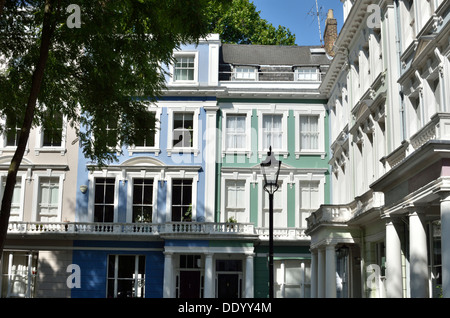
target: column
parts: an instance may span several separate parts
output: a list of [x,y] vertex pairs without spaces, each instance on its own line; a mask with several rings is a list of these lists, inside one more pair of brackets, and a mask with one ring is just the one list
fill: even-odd
[[325,296],[325,252],[323,248],[319,248],[321,249],[318,249],[318,260],[317,281],[317,297],[320,298],[324,298]]
[[204,106],[206,113],[206,128],[203,136],[204,144],[204,149],[202,149],[202,154],[205,165],[205,191],[204,195],[205,201],[204,200],[205,222],[214,222],[215,203],[216,195],[216,151],[217,141],[216,116],[218,108],[219,107],[215,106],[216,102],[214,102],[214,106]]
[[393,220],[389,218],[386,223],[386,290],[388,298],[401,298],[403,294],[402,285],[402,278],[401,255],[401,246],[400,237]]
[[442,279],[443,297],[450,298],[450,192],[441,192],[440,212],[441,214],[441,243],[442,275]]
[[317,266],[318,266],[317,262],[318,254],[316,249],[312,250],[311,251],[311,296],[309,297],[313,298],[317,298],[318,297],[317,290],[317,276],[318,270]]
[[332,245],[328,245],[326,248],[326,280],[325,278],[326,284],[326,298],[336,298],[336,257],[335,246],[334,244]]
[[246,254],[246,258],[245,277],[245,288],[244,297],[247,298],[253,298],[254,296],[254,277],[253,262],[254,254]]
[[204,298],[214,298],[214,289],[213,268],[213,255],[212,253],[209,253],[205,254],[205,262],[204,289]]
[[428,282],[428,271],[427,248],[427,240],[426,231],[423,220],[423,214],[417,212],[417,208],[409,208],[410,213],[409,216],[409,238],[410,242],[409,246],[410,250],[410,289],[412,298],[425,298],[429,297]]
[[164,252],[165,257],[164,264],[164,272],[163,293],[163,298],[172,298],[174,297],[173,293],[174,287],[172,283],[173,271],[173,253],[171,252]]

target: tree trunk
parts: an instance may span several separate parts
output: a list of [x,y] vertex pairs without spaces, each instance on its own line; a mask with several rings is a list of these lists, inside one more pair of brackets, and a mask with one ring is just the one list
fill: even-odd
[[41,39],[40,52],[36,67],[33,73],[31,87],[21,131],[19,138],[17,147],[8,170],[4,192],[0,210],[0,261],[2,256],[7,234],[12,199],[16,182],[16,178],[19,167],[22,161],[32,126],[37,99],[39,94],[44,75],[45,66],[48,58],[51,39],[55,29],[56,23],[54,15],[54,4],[55,0],[46,0],[45,9]]

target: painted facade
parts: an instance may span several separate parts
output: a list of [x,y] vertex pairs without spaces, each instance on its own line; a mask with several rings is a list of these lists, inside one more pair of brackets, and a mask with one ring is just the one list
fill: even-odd
[[[227,53],[216,34],[194,45],[186,45],[174,52],[176,63],[167,67],[167,91],[157,103],[148,105],[148,111],[155,112],[158,124],[155,134],[146,136],[138,145],[123,148],[118,161],[100,169],[85,158],[68,124],[62,130],[63,142],[55,147],[47,148],[36,142],[45,139],[37,128],[30,140],[30,148],[19,175],[17,216],[12,217],[2,264],[2,297],[52,297],[93,298],[126,297],[167,298],[239,298],[268,297],[267,251],[268,247],[267,199],[263,190],[259,163],[266,155],[269,135],[276,153],[283,162],[276,208],[275,239],[276,297],[310,297],[310,265],[309,238],[305,234],[307,216],[322,203],[328,201],[328,115],[325,109],[326,101],[317,89],[330,61],[321,48],[308,47],[282,53],[289,59],[300,54],[299,63],[304,65],[253,62],[253,75],[246,74],[249,68],[236,70],[242,64],[222,60]],[[45,189],[49,208],[58,203],[56,215],[39,214],[43,192],[36,183]],[[1,160],[6,172],[11,146],[4,144]],[[223,78],[222,66],[232,68]],[[252,49],[244,45],[237,50]],[[45,188],[44,182],[55,181]]]
[[[448,220],[447,163],[448,133],[446,129],[449,103],[449,1],[376,1],[375,8],[372,1],[343,1],[345,22],[335,45],[335,57],[321,85],[320,91],[327,94],[330,113],[331,164],[331,204],[323,205],[308,220],[308,233],[311,237],[312,267],[312,297],[449,297],[450,253],[447,245],[449,229]],[[374,22],[374,12],[379,14],[378,24]]]

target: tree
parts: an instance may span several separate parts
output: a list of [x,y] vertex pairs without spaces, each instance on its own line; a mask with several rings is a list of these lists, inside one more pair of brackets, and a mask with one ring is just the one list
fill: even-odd
[[147,103],[155,101],[165,87],[163,64],[171,63],[173,50],[183,43],[195,42],[209,32],[209,21],[207,17],[208,0],[123,0],[119,1],[105,0],[77,0],[77,5],[71,5],[74,0],[0,0],[0,116],[17,119],[21,127],[17,147],[8,170],[0,212],[0,259],[2,254],[8,226],[12,198],[18,170],[22,160],[31,129],[44,122],[52,124],[55,114],[66,116],[69,123],[75,128],[84,154],[94,162],[101,164],[116,160],[116,149],[110,148],[111,136],[106,128],[108,124],[120,122],[115,135],[116,145],[133,144],[144,129],[154,129],[155,118],[147,110]]
[[256,6],[248,0],[232,0],[231,4],[217,4],[215,0],[211,0],[209,6],[208,15],[211,22],[210,27],[210,32],[220,34],[221,40],[225,43],[248,44],[281,45],[295,45],[295,35],[287,28],[283,26],[276,28],[266,20],[260,17],[260,11],[256,11]]

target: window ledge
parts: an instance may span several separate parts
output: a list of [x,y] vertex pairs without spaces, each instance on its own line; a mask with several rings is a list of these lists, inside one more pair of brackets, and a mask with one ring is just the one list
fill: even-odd
[[249,158],[250,158],[252,154],[252,152],[251,150],[241,149],[227,149],[222,152],[222,157],[224,157],[227,155],[246,155],[248,159]]
[[161,149],[160,148],[152,147],[137,147],[135,148],[128,148],[128,151],[131,156],[135,153],[153,153],[156,155],[154,156],[158,156],[161,151]]
[[196,156],[200,153],[199,149],[193,148],[184,148],[181,147],[177,148],[168,148],[167,151],[167,155],[170,156],[174,153],[190,154],[194,154],[194,156]]
[[[289,151],[285,150],[277,150],[272,149],[272,151],[274,154],[275,155],[282,155],[285,160],[288,157],[289,153]],[[260,159],[261,158],[268,153],[269,150],[268,149],[266,150],[262,150],[258,151],[258,155]]]
[[322,160],[323,158],[324,160],[326,153],[326,152],[318,150],[312,150],[310,151],[305,150],[301,151],[296,151],[295,153],[296,159],[299,159],[300,156],[307,155],[320,155]]
[[39,156],[41,152],[46,153],[55,153],[60,152],[62,156],[65,155],[66,151],[66,148],[60,147],[38,147],[40,148],[35,148],[35,155],[38,156]]

